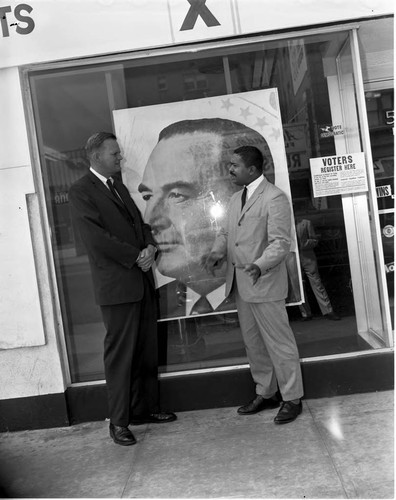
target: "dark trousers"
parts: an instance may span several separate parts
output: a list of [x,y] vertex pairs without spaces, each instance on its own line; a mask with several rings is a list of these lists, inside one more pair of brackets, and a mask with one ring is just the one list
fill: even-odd
[[153,287],[145,276],[144,283],[144,293],[142,301],[113,305],[101,306],[102,316],[107,331],[104,342],[104,357],[105,375],[108,394],[110,420],[114,425],[128,426],[132,417],[158,411],[158,359],[157,336],[157,320],[155,294]]

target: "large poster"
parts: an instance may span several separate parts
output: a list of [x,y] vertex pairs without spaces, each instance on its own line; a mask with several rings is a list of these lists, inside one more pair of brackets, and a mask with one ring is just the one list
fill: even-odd
[[[233,193],[241,188],[232,183],[229,173],[229,161],[234,150],[241,145],[255,145],[264,154],[264,174],[291,198],[288,171],[277,90],[268,89],[257,91],[114,111],[115,130],[124,158],[122,166],[123,180],[152,230],[160,249],[155,271],[160,300],[160,316],[162,320],[186,317],[195,314],[215,314],[236,310],[233,299],[225,298],[225,264],[216,278],[207,274],[201,264],[201,258],[211,250],[217,231],[226,215],[228,202]],[[290,302],[298,302],[301,297],[301,277],[298,261],[295,237],[293,237],[292,250],[288,264],[290,280]]]

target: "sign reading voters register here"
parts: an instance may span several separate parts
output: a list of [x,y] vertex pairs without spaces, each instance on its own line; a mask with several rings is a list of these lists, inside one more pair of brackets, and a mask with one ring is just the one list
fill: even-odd
[[368,190],[364,152],[316,158],[310,159],[311,173],[314,197],[330,196],[334,195],[356,193]]

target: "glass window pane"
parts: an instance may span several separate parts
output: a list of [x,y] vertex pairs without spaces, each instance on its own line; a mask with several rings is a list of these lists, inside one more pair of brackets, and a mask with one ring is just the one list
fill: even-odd
[[[89,166],[84,151],[85,139],[98,130],[114,130],[112,111],[219,96],[272,88],[278,91],[293,206],[297,225],[301,222],[312,231],[314,242],[301,266],[306,301],[300,306],[289,306],[288,311],[301,356],[306,357],[349,352],[372,348],[359,337],[357,330],[343,209],[340,195],[314,198],[310,176],[309,159],[335,154],[335,135],[323,133],[332,123],[326,70],[347,38],[346,32],[327,35],[319,35],[286,41],[275,41],[204,50],[110,63],[80,66],[69,69],[30,72],[31,84],[41,160],[41,166],[52,233],[52,240],[72,381],[79,382],[104,378],[102,358],[104,331],[99,308],[95,303],[87,255],[70,217],[67,194],[70,185],[87,172]],[[158,321],[161,368],[162,372],[247,363],[236,312],[230,312]],[[376,128],[391,118],[389,112],[394,105],[387,93],[367,103],[369,116]],[[389,170],[387,145],[381,144],[376,164],[385,172]],[[324,315],[333,310],[341,317],[341,321],[327,321]],[[273,167],[267,164],[265,174],[273,182]],[[303,321],[307,317],[313,321]]]
[[393,89],[383,89],[375,91],[366,92],[366,102],[368,113],[372,156],[373,160],[377,199],[380,218],[381,235],[388,292],[390,302],[392,326],[394,327],[394,93]]

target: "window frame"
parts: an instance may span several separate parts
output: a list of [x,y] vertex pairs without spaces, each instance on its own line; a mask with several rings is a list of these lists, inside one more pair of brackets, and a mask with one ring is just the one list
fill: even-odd
[[[39,279],[47,279],[54,316],[57,341],[67,386],[82,386],[103,384],[103,380],[73,383],[71,381],[70,370],[57,281],[51,231],[46,203],[39,148],[38,136],[40,132],[36,128],[33,110],[33,100],[29,77],[30,73],[38,71],[49,71],[79,67],[95,71],[95,65],[114,64],[129,61],[131,65],[142,63],[142,59],[147,59],[146,64],[152,64],[153,59],[158,58],[162,61],[168,56],[173,57],[178,54],[185,56],[190,55],[192,59],[207,56],[206,52],[210,50],[210,55],[220,55],[224,57],[239,49],[239,53],[252,50],[252,47],[261,44],[266,46],[295,38],[308,37],[321,37],[338,32],[348,32],[354,47],[355,71],[360,71],[357,86],[359,117],[359,123],[364,137],[363,148],[366,156],[371,154],[371,150],[367,145],[368,121],[364,103],[364,89],[361,71],[360,60],[356,60],[357,38],[357,31],[360,25],[356,22],[345,22],[331,26],[281,32],[265,33],[226,39],[175,45],[106,55],[30,64],[19,67],[19,72],[31,161],[35,190],[38,195],[42,229],[45,247],[48,275]],[[160,373],[160,379],[178,376],[244,369],[248,367],[248,363],[240,365],[234,365],[212,368],[206,368]],[[301,358],[301,363],[310,363],[330,359],[349,358],[382,352],[393,351],[392,346],[368,351],[362,351],[305,358]],[[230,82],[226,82],[227,92],[230,92]],[[48,299],[41,296],[41,300]]]

